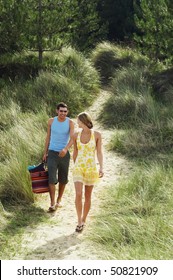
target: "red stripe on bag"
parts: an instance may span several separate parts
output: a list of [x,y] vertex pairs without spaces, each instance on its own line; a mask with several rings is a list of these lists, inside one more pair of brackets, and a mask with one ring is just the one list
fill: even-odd
[[32,190],[33,192],[39,194],[37,193],[42,193],[49,192],[49,188],[48,175],[48,171],[38,171],[40,172],[36,172],[30,173],[30,175],[32,183]]

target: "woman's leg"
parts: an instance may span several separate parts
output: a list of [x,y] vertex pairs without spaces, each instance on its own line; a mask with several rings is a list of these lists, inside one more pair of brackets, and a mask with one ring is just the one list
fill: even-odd
[[85,199],[83,213],[82,222],[85,223],[87,216],[91,207],[91,198],[93,187],[94,186],[85,186]]
[[82,225],[82,197],[83,183],[77,182],[74,183],[75,187],[76,195],[75,200],[76,212],[77,210],[78,224],[79,226]]

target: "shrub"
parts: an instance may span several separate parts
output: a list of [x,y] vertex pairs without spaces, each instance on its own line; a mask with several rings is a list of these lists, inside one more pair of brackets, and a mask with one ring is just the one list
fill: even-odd
[[99,71],[101,78],[103,84],[109,84],[114,76],[114,74],[115,70],[119,69],[119,68],[127,66],[132,63],[138,65],[142,67],[147,65],[147,58],[140,55],[136,52],[136,53],[128,48],[124,48],[119,45],[117,45],[107,42],[103,42],[98,44],[91,54],[91,58],[97,70]]
[[158,72],[152,76],[152,81],[153,93],[156,99],[167,104],[173,103],[173,68],[172,68],[159,72]]

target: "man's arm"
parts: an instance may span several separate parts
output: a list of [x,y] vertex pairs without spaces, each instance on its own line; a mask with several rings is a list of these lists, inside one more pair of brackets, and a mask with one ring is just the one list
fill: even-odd
[[53,118],[52,118],[48,120],[47,133],[45,143],[44,153],[43,157],[43,161],[47,161],[47,157],[48,149],[50,141],[51,127],[52,121],[53,123]]

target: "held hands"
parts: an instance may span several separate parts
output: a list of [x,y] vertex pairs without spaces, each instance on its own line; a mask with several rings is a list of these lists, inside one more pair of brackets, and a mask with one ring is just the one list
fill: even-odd
[[64,157],[66,154],[68,150],[66,148],[62,149],[59,153],[59,157]]

